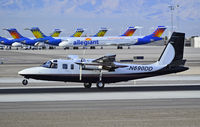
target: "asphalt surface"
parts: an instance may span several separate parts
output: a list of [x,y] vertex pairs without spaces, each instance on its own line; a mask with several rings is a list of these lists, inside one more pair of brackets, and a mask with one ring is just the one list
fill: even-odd
[[36,102],[4,103],[0,103],[0,113],[3,115],[0,115],[0,126],[5,127],[36,127],[56,127],[54,126],[63,127],[69,126],[72,127],[103,127],[101,126],[110,127],[149,127],[198,127],[200,124],[200,100],[198,99],[152,99],[147,99],[143,100],[120,100],[98,101],[67,101],[45,102]]

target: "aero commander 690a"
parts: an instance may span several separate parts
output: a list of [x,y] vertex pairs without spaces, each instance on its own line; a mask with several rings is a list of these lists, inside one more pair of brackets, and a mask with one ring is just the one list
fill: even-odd
[[185,60],[183,60],[184,44],[185,33],[178,33],[174,32],[165,48],[157,62],[150,64],[146,65],[132,64],[125,64],[119,63],[115,61],[115,55],[107,55],[97,59],[79,59],[78,56],[70,56],[71,59],[55,59],[45,62],[42,66],[38,67],[34,67],[23,70],[17,73],[25,78],[22,82],[26,86],[28,83],[27,79],[33,79],[53,81],[74,82],[80,82],[84,83],[84,88],[89,88],[93,85],[91,84],[95,82],[98,88],[103,88],[105,83],[112,83],[131,80],[148,77],[163,75],[167,74],[181,72],[189,69],[188,67],[184,67]]

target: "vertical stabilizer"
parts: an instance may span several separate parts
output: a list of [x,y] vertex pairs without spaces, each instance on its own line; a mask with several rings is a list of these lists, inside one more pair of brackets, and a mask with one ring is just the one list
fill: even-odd
[[136,29],[137,28],[131,27],[129,27],[127,31],[123,34],[120,36],[131,36],[135,33]]
[[165,64],[169,65],[178,66],[184,64],[183,56],[184,48],[185,33],[180,33],[174,32],[168,42],[168,43],[165,48],[158,61],[160,63],[158,64],[167,65]]

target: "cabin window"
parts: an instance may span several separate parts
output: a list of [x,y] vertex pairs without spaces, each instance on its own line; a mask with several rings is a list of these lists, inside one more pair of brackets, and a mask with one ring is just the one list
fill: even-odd
[[68,69],[68,65],[67,64],[63,64],[62,68],[63,66],[63,69]]
[[74,67],[74,64],[71,64],[71,68],[73,71]]

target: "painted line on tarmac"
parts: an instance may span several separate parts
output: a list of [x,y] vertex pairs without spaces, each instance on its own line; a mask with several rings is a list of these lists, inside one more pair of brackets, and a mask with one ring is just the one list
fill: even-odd
[[94,100],[117,100],[136,99],[166,99],[185,98],[200,98],[200,91],[172,91],[168,92],[114,92],[90,93],[60,93],[54,94],[50,93],[38,94],[5,94],[0,96],[0,102],[25,102],[44,101],[67,101]]

